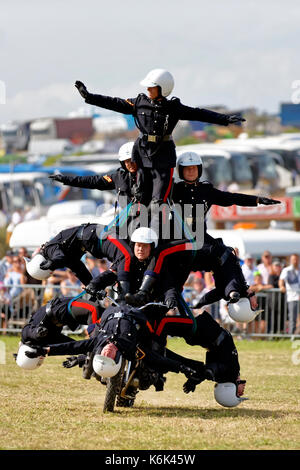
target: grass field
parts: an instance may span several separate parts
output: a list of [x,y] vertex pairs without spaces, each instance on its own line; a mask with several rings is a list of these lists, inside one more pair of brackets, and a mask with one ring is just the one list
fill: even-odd
[[[155,392],[153,387],[138,394],[135,406],[131,409],[117,408],[115,413],[103,414],[102,410],[105,388],[94,379],[88,381],[81,378],[81,371],[78,367],[67,370],[61,366],[62,358],[47,358],[44,365],[36,371],[22,371],[15,363],[11,353],[16,352],[19,339],[15,337],[0,337],[6,346],[6,364],[0,366],[0,449],[44,449],[169,450],[212,450],[245,449],[288,450],[300,448],[300,365],[293,364],[292,355],[295,351],[290,341],[235,341],[239,352],[242,378],[247,378],[246,394],[250,399],[234,409],[221,408],[213,398],[213,382],[206,382],[197,387],[196,391],[187,395],[182,392],[185,376],[169,373],[164,392]],[[205,351],[200,348],[187,346],[182,340],[176,338],[169,341],[169,349],[203,361]]]

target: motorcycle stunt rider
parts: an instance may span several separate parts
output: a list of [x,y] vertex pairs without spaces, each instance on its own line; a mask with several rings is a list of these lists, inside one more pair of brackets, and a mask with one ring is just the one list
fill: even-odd
[[140,131],[140,135],[135,142],[132,154],[132,161],[137,163],[139,170],[143,172],[143,179],[146,183],[147,188],[151,186],[150,199],[155,207],[166,201],[169,196],[172,184],[173,170],[176,164],[175,144],[172,138],[172,132],[179,120],[194,120],[223,125],[234,124],[245,120],[237,116],[230,116],[199,108],[195,108],[183,105],[178,98],[167,99],[174,87],[174,79],[169,71],[162,69],[155,69],[149,72],[141,84],[147,88],[148,96],[142,92],[135,98],[125,99],[89,93],[85,85],[79,81],[74,84],[86,103],[121,113],[133,115],[137,127]]
[[121,166],[117,169],[106,175],[80,176],[70,176],[59,174],[50,175],[49,178],[53,180],[64,184],[70,186],[101,190],[116,190],[119,204],[122,208],[132,201],[136,201],[146,205],[148,205],[150,201],[144,200],[142,196],[140,176],[138,169],[137,164],[131,160],[132,151],[134,142],[127,142],[121,146],[118,153]]
[[[127,304],[131,297],[138,289],[143,290],[144,274],[147,267],[153,255],[155,249],[158,243],[158,238],[156,233],[151,228],[145,227],[140,227],[131,234],[131,243],[134,256],[131,260],[130,272],[129,273],[128,280],[123,282],[122,291],[127,292],[125,296],[125,300]],[[88,292],[92,295],[96,295],[98,291],[102,290],[117,280],[117,275],[113,278],[105,277],[105,273],[102,273],[90,282]],[[169,282],[166,275],[166,279],[162,278],[161,282],[156,285],[151,299],[163,299],[167,306],[169,303],[168,297],[169,293]],[[115,263],[117,268],[119,262],[118,259]],[[174,293],[170,290],[172,294]]]
[[[137,350],[144,355],[143,361],[150,367],[160,373],[165,373],[169,371],[185,374],[188,378],[192,376],[198,377],[197,372],[203,370],[203,363],[198,361],[186,360],[189,365],[185,365],[185,358],[177,356],[171,359],[162,355],[157,351],[153,350],[152,345],[153,329],[146,316],[143,312],[123,304],[119,306],[110,306],[102,314],[100,323],[97,323],[93,335],[90,339],[68,342],[70,343],[49,344],[45,346],[34,346],[35,351],[30,351],[25,353],[27,357],[32,358],[49,355],[49,356],[73,354],[86,354],[90,352],[94,353],[94,360],[97,356],[102,354],[104,349],[111,344],[115,346],[109,348],[114,350],[114,355],[115,363],[118,364],[123,357],[131,361],[135,360]],[[76,364],[69,364],[67,360],[63,365],[69,368]],[[189,367],[191,364],[193,368]]]
[[63,326],[68,326],[73,332],[80,325],[86,325],[95,323],[99,320],[104,309],[94,302],[80,298],[62,297],[56,297],[33,313],[28,322],[22,329],[21,338],[23,343],[29,342],[33,344],[45,345],[51,343],[58,343],[71,341],[71,339],[61,333]]
[[[155,329],[156,341],[164,346],[167,336],[183,337],[187,344],[194,346],[197,345],[207,349],[205,366],[202,371],[202,375],[198,373],[198,377],[190,377],[183,387],[185,394],[195,390],[196,385],[201,383],[205,379],[214,381],[220,383],[227,382],[236,383],[238,387],[240,380],[240,368],[238,358],[238,354],[231,333],[219,325],[211,316],[208,312],[204,311],[203,313],[196,316],[194,320],[185,316],[166,316],[159,321]],[[196,321],[196,329],[194,324]]]
[[185,266],[189,265],[189,258],[193,264],[189,271],[201,270],[214,271],[218,280],[218,290],[208,293],[202,304],[203,306],[216,301],[223,297],[232,301],[236,301],[242,296],[247,295],[247,287],[237,258],[233,253],[232,249],[224,245],[222,239],[215,239],[207,233],[206,221],[201,227],[204,231],[202,239],[204,245],[198,248],[196,236],[193,240],[193,234],[198,232],[197,223],[201,223],[197,217],[197,206],[201,204],[204,208],[204,217],[212,205],[229,206],[234,204],[244,206],[256,206],[260,204],[268,205],[282,203],[279,201],[263,197],[221,191],[215,188],[211,183],[200,181],[203,165],[200,155],[195,152],[185,152],[178,158],[177,167],[178,176],[182,181],[174,184],[172,196],[173,202],[181,207],[181,214],[185,216],[184,225],[188,228],[187,232],[192,233],[190,240],[175,240],[161,246],[155,251],[155,256],[146,271],[142,289],[133,297],[127,300],[133,305],[140,305],[147,300],[147,295],[150,291],[161,271],[164,260],[171,256],[185,256],[183,249],[191,252],[186,254]]
[[[126,241],[115,236],[114,230],[106,231],[106,226],[99,224],[91,224],[87,223],[74,227],[63,230],[53,238],[42,246],[39,253],[26,263],[27,272],[34,277],[43,278],[43,271],[46,273],[44,278],[47,278],[54,269],[66,267],[70,268],[86,287],[92,279],[92,275],[81,260],[82,256],[87,252],[91,254],[96,258],[106,258],[110,261],[121,259],[120,263],[118,263],[118,272],[117,276],[121,283],[128,274],[130,267],[131,259],[133,255],[129,246]],[[108,278],[115,279],[115,275],[110,269],[103,274]]]

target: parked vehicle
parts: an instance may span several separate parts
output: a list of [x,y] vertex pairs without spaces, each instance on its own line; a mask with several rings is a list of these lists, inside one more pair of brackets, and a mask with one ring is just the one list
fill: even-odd
[[29,142],[30,136],[30,121],[13,121],[6,124],[1,125],[1,133],[3,140],[6,153],[11,153],[14,151],[20,151],[27,150]]
[[71,141],[75,144],[80,144],[90,139],[94,132],[92,117],[77,117],[75,118],[51,118],[37,119],[31,122],[30,127],[30,138],[31,142],[44,140],[67,139]]
[[5,171],[2,171],[0,164],[0,210],[9,218],[15,210],[28,211],[34,207],[36,214],[41,215],[45,214],[50,206],[58,202],[88,199],[94,201],[98,205],[104,202],[103,196],[100,191],[66,186],[51,181],[47,176],[58,170],[68,175],[89,175],[96,174],[91,170],[73,167],[42,167],[31,165],[20,165],[23,170],[29,170],[22,172],[18,171],[11,173],[9,165],[3,165]]

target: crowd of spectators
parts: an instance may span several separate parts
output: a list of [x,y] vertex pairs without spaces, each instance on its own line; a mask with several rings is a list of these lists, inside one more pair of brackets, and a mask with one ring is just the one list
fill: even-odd
[[[299,254],[292,254],[289,258],[283,259],[274,258],[268,250],[264,251],[259,259],[248,253],[241,259],[237,249],[235,249],[246,281],[250,288],[258,296],[259,309],[265,310],[247,327],[250,333],[279,333],[300,334],[300,281]],[[31,257],[25,248],[21,248],[16,252],[8,251],[5,256],[0,262],[0,308],[1,320],[0,327],[5,328],[5,323],[18,308],[18,317],[27,318],[33,309],[44,304],[57,295],[74,297],[82,292],[82,285],[70,269],[57,270],[45,281],[38,281],[30,277],[26,271],[25,257]],[[197,271],[191,273],[184,287],[183,296],[190,307],[195,306],[204,294],[214,288],[213,273]],[[225,300],[193,311],[195,315],[201,313],[204,309],[210,312],[215,319],[233,331],[245,330],[245,325],[237,325],[228,315],[227,304]],[[83,258],[87,267],[94,277],[109,268],[109,262],[105,259],[98,260],[88,254]]]
[[[55,270],[47,280],[43,281],[39,281],[31,277],[26,270],[26,265],[24,257],[30,258],[30,253],[22,246],[17,252],[9,250],[0,262],[0,328],[7,329],[7,321],[15,319],[16,324],[24,322],[29,316],[33,312],[39,307],[58,295],[62,295],[68,297],[75,297],[82,292],[82,284],[70,269]],[[104,259],[97,260],[86,254],[85,259],[86,265],[94,277],[108,269],[109,263]]]
[[[266,250],[262,253],[260,259],[248,253],[241,259],[237,248],[235,249],[246,281],[252,291],[256,294],[258,299],[259,309],[264,311],[257,316],[256,320],[250,323],[247,327],[248,333],[263,334],[267,333],[292,334],[300,334],[300,268],[299,263],[300,259],[298,254],[292,254],[285,259],[273,258],[271,251]],[[183,295],[188,304],[192,307],[197,304],[202,295],[214,287],[213,273],[196,272],[191,274],[185,286]],[[238,325],[229,318],[226,301],[222,300],[218,303],[205,307],[200,310],[194,310],[196,314],[204,310],[208,310],[216,320],[233,330],[245,331],[246,325]]]

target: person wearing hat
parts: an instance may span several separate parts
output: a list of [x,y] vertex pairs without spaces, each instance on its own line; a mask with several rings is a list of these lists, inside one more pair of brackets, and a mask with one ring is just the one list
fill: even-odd
[[[63,230],[50,240],[43,245],[38,253],[30,260],[26,259],[26,268],[28,273],[33,277],[40,279],[47,279],[53,270],[66,267],[72,270],[80,281],[87,287],[92,280],[92,275],[81,259],[86,252],[90,253],[96,258],[102,258],[106,257],[110,262],[122,258],[117,269],[117,277],[120,282],[126,281],[129,275],[130,266],[133,255],[130,247],[126,241],[116,236],[113,230],[107,230],[107,226],[100,224],[90,224],[88,223]],[[115,279],[115,275],[112,268],[102,273],[106,278]]]
[[[69,355],[84,355],[91,352],[93,359],[93,367],[96,374],[102,377],[113,377],[120,369],[122,357],[131,361],[135,361],[137,350],[144,355],[143,360],[147,366],[159,373],[153,383],[158,391],[162,390],[160,382],[160,375],[169,371],[177,373],[183,373],[188,378],[193,377],[198,380],[203,374],[203,362],[188,359],[173,353],[170,358],[164,348],[162,354],[153,344],[154,330],[144,312],[123,304],[119,306],[110,306],[102,313],[100,322],[96,324],[94,329],[91,333],[90,338],[85,340],[54,343],[49,343],[40,346],[34,344],[31,351],[27,350],[24,355],[32,359],[41,356]],[[63,363],[64,367],[69,368],[79,363],[73,356]]]
[[141,131],[133,147],[132,159],[144,173],[144,181],[152,185],[151,198],[154,206],[166,201],[170,194],[172,184],[173,170],[176,164],[176,158],[175,145],[171,134],[179,120],[193,120],[222,125],[239,123],[246,120],[236,115],[231,116],[204,109],[190,107],[182,104],[178,98],[167,99],[174,87],[174,79],[171,73],[164,69],[154,69],[149,72],[141,83],[147,90],[147,94],[141,93],[135,98],[125,99],[90,93],[81,81],[76,81],[75,86],[87,104],[89,104],[125,114],[133,115],[137,128]]
[[244,257],[244,263],[242,266],[242,271],[244,275],[246,281],[249,286],[253,285],[254,283],[254,274],[257,270],[257,268],[254,264],[254,259],[252,255],[248,253],[246,253]]
[[175,204],[175,209],[180,207],[182,216],[187,227],[192,234],[197,233],[197,223],[201,219],[197,213],[199,206],[203,206],[204,218],[204,242],[209,242],[214,243],[212,237],[207,234],[207,228],[205,219],[212,205],[218,205],[224,207],[228,207],[233,205],[251,207],[255,207],[259,205],[268,205],[281,204],[281,201],[255,195],[251,195],[240,193],[233,193],[216,189],[209,181],[201,180],[203,168],[203,162],[200,154],[194,151],[183,151],[178,155],[177,162],[177,174],[180,180],[174,184],[172,194],[172,200]]
[[137,164],[131,160],[133,145],[134,147],[134,142],[127,142],[121,146],[118,153],[121,166],[116,170],[104,175],[80,176],[72,176],[64,175],[60,173],[48,176],[51,180],[59,182],[69,186],[101,190],[115,190],[117,193],[118,202],[120,207],[123,208],[131,201],[136,201],[147,205],[150,201],[143,198],[141,187],[143,183],[141,182]]

